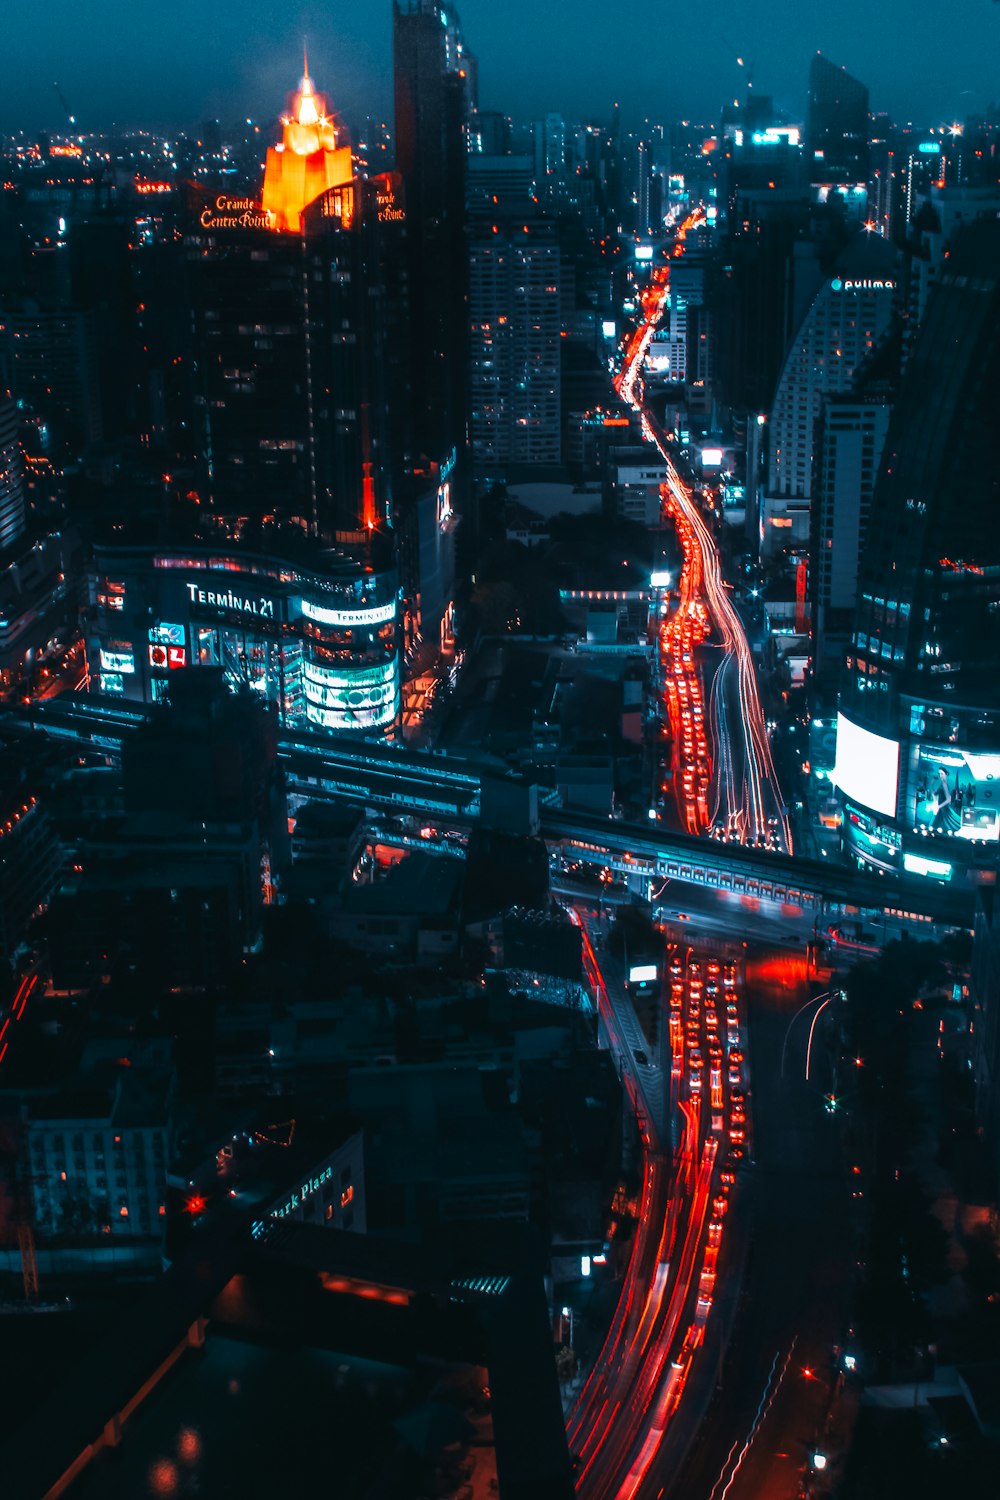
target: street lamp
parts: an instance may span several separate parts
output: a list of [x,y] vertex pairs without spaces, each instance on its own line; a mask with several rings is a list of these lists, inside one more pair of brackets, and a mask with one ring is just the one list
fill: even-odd
[[811,1463],[813,1468],[818,1472],[822,1472],[827,1468],[828,1460],[827,1456],[820,1451],[816,1451],[811,1456]]
[[[842,995],[843,991],[836,991],[824,992],[813,997],[800,1007],[792,1017],[788,1024],[783,1042],[781,1055],[780,1076],[784,1076],[787,1047],[792,1027],[797,1019],[807,1010],[820,1001],[827,1003],[838,995]],[[810,1042],[812,1033],[810,1031]]]

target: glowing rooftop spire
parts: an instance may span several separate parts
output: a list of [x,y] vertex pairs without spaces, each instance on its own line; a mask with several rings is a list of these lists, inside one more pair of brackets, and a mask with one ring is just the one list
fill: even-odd
[[309,74],[307,44],[304,38],[303,45],[303,74],[296,102],[296,116],[299,124],[303,126],[316,126],[322,118],[320,103],[315,94],[313,83]]
[[328,113],[324,98],[317,93],[309,73],[307,49],[303,45],[303,75],[287,116],[283,117],[282,142],[268,151],[262,202],[264,209],[272,214],[277,229],[296,230],[300,227],[302,210],[330,187],[349,183],[354,175],[350,145],[338,143],[338,131]]

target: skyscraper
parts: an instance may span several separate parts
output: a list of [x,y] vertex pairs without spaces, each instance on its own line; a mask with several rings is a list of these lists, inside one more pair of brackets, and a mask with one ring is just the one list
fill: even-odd
[[560,463],[561,454],[560,367],[561,353],[561,258],[554,224],[529,211],[530,204],[515,215],[480,221],[473,229],[470,248],[469,324],[470,328],[470,427],[476,473],[493,478],[503,476],[510,465]]
[[777,388],[768,425],[770,445],[767,491],[763,511],[763,551],[772,555],[791,546],[809,545],[815,429],[824,395],[848,390],[855,373],[890,328],[896,293],[896,256],[894,250],[877,237],[858,234],[838,259],[833,274],[824,280],[789,347]]
[[869,96],[867,86],[817,52],[810,63],[806,139],[806,157],[810,183],[824,189],[850,190],[865,187],[868,181],[869,161]]
[[185,531],[157,546],[117,534],[94,549],[88,653],[93,684],[102,692],[153,702],[169,694],[178,668],[215,667],[276,705],[282,723],[342,731],[391,731],[399,710],[399,585],[387,437],[386,299],[392,243],[404,228],[394,175],[354,176],[351,148],[306,73],[284,120],[281,140],[268,153],[262,199],[218,193],[201,208],[183,243],[193,318],[192,348],[203,460],[194,538]]
[[466,126],[476,102],[476,65],[463,40],[456,11],[438,0],[394,0],[394,72],[396,163],[405,188],[410,273],[412,374],[414,398],[414,438],[417,451],[437,463],[444,460],[465,437],[465,305],[467,274],[464,221]]
[[355,178],[350,147],[306,74],[283,126],[282,141],[268,151],[262,201],[220,195],[203,210],[186,243],[192,288],[206,490],[210,508],[231,533],[248,522],[292,522],[325,539],[386,524],[391,512],[384,376],[386,278],[381,264],[386,239],[400,233],[390,178]]
[[22,463],[17,434],[16,409],[12,400],[0,394],[0,553],[15,542],[25,529],[25,505]]
[[967,865],[995,867],[1000,839],[1000,717],[995,690],[1000,649],[1000,540],[996,524],[1000,493],[994,441],[1000,420],[1000,221],[982,219],[961,231],[933,289],[893,411],[876,487],[838,723],[837,780],[846,802],[845,834],[859,860],[944,880],[961,878]]

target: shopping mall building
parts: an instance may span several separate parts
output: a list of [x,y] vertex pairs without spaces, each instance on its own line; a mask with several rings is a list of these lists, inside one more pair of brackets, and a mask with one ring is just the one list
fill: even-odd
[[168,692],[172,672],[189,664],[222,667],[233,684],[245,684],[276,706],[283,726],[392,733],[399,715],[398,576],[392,561],[379,568],[341,549],[302,548],[306,561],[245,551],[237,545],[198,543],[179,548],[97,545],[90,570],[87,645],[92,690],[142,702],[156,702]]

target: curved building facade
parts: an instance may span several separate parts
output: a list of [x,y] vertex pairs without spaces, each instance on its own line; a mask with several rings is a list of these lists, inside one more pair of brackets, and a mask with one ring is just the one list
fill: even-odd
[[156,702],[168,693],[172,671],[188,665],[220,666],[234,682],[245,683],[276,705],[282,725],[353,733],[392,732],[399,716],[398,577],[394,566],[374,568],[342,551],[315,549],[307,561],[200,543],[170,548],[97,546],[91,567],[88,660],[93,690],[143,702]]
[[845,802],[844,839],[857,860],[889,870],[904,870],[944,881],[993,876],[1000,852],[1000,429],[1000,219],[974,222],[957,238],[930,299],[892,417],[873,498],[870,528],[859,583],[858,604],[841,697],[835,777]]
[[897,299],[897,255],[893,248],[877,236],[858,234],[838,259],[833,274],[823,282],[788,348],[768,422],[769,442],[768,481],[762,516],[762,550],[769,555],[794,547],[809,548],[816,428],[826,396],[849,391],[856,372],[890,328]]

